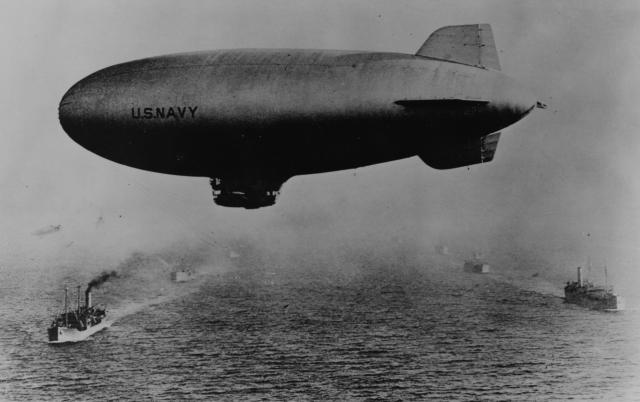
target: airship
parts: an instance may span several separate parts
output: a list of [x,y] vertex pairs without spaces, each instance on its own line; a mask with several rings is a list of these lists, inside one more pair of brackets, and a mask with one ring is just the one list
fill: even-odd
[[338,50],[262,49],[213,50],[151,57],[115,65],[98,71],[79,81],[66,92],[59,105],[59,121],[68,136],[87,150],[119,164],[160,173],[209,178],[215,203],[222,206],[252,209],[274,205],[283,185],[290,177],[356,168],[417,156],[434,169],[451,169],[492,161],[502,129],[522,119],[536,107],[545,107],[526,88],[502,72],[490,24],[444,26],[432,33],[415,54]]

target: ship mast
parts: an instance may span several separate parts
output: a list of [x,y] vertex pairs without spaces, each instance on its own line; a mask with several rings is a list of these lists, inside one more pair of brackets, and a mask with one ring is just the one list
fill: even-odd
[[77,288],[77,310],[79,313],[80,309],[80,285],[78,285]]
[[608,288],[607,273],[607,267],[605,264],[604,269],[605,286],[605,290],[606,292]]

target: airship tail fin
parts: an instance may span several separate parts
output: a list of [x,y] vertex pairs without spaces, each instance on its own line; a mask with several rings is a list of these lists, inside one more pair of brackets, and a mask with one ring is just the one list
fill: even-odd
[[479,138],[471,139],[449,138],[442,140],[435,144],[427,151],[419,154],[420,158],[428,165],[436,169],[450,169],[482,163],[490,162],[493,158],[496,151],[501,132],[497,132]]
[[419,56],[464,64],[486,69],[501,70],[500,65],[491,27],[489,24],[474,24],[470,25],[447,26],[439,29],[432,33],[415,55]]

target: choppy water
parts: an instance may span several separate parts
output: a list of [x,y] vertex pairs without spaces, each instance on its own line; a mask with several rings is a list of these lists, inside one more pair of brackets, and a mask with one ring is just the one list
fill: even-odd
[[398,400],[586,400],[640,400],[640,314],[635,310],[618,313],[595,312],[564,304],[559,297],[529,290],[487,276],[405,267],[378,267],[349,273],[307,272],[208,275],[188,284],[155,283],[142,285],[131,278],[121,279],[119,285],[106,286],[95,293],[94,300],[108,303],[115,323],[85,342],[54,347],[46,343],[46,327],[60,306],[60,292],[66,282],[79,282],[75,272],[6,270],[1,286],[0,367],[0,400],[233,400],[242,399],[331,400],[385,399]]

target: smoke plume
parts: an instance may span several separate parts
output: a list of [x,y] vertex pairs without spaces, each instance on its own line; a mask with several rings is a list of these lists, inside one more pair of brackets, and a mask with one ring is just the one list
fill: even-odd
[[87,287],[86,292],[90,292],[94,287],[97,288],[103,284],[105,282],[112,278],[118,277],[118,273],[114,270],[115,271],[106,271],[101,274],[97,277],[93,279],[89,282]]

